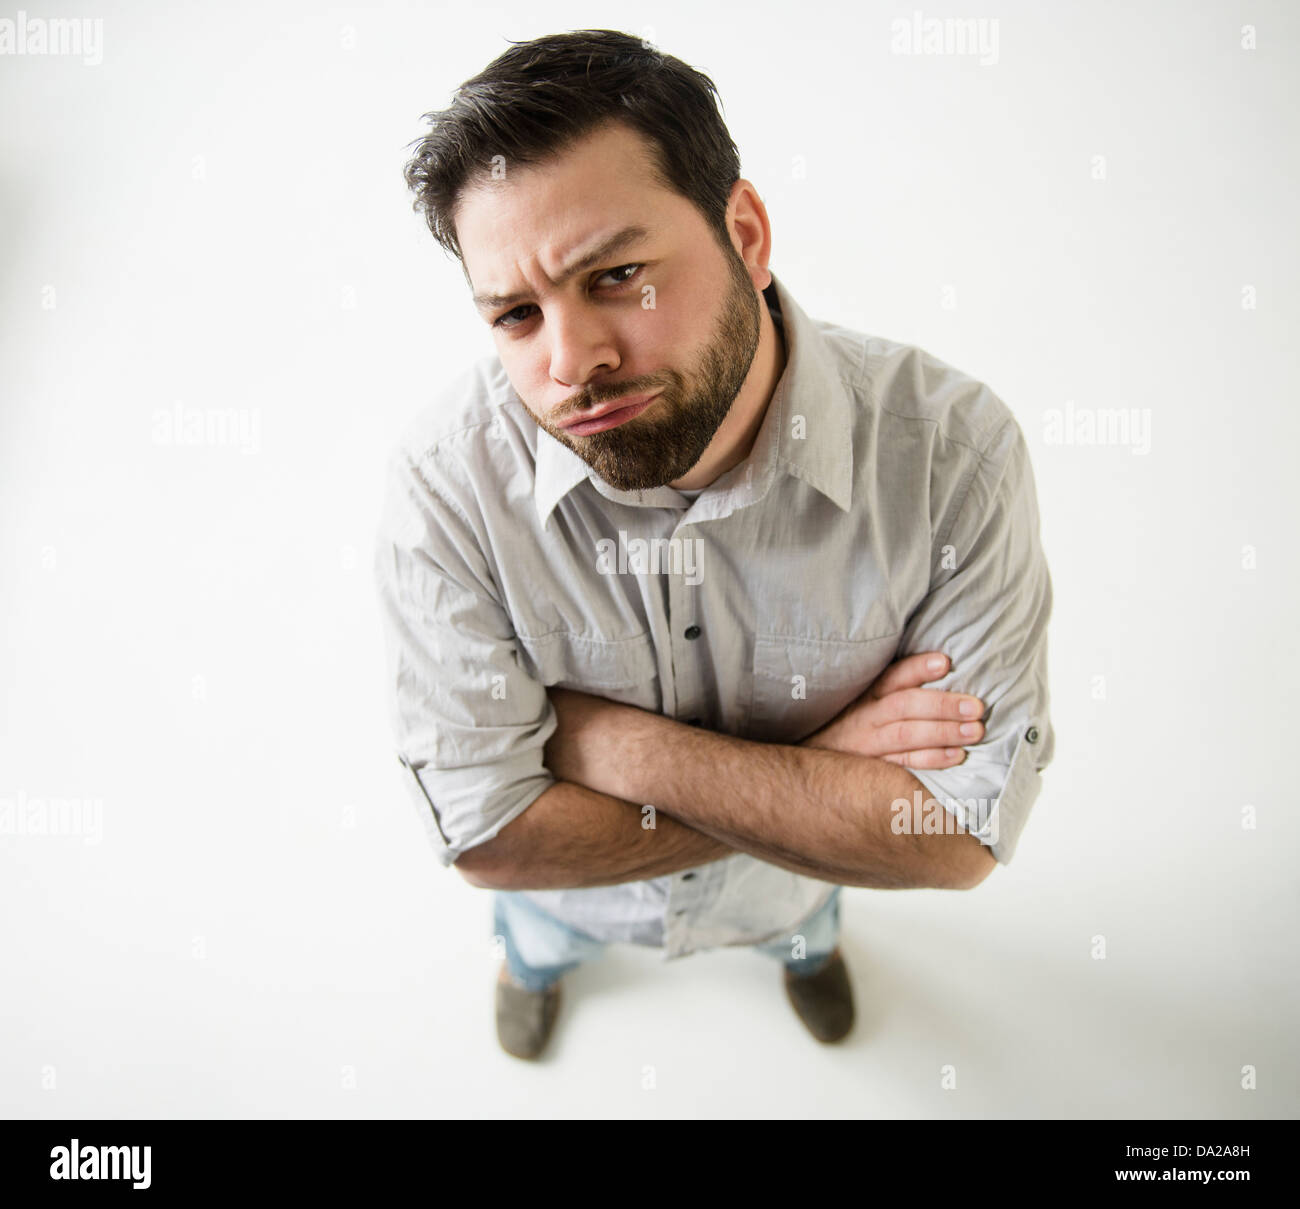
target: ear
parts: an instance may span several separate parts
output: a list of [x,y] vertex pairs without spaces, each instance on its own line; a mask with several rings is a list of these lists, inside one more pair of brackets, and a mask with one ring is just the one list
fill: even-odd
[[771,251],[771,230],[769,217],[764,204],[752,182],[742,178],[735,182],[730,192],[727,210],[727,224],[733,246],[750,271],[751,277],[757,289],[765,289],[771,282],[772,276],[768,268]]

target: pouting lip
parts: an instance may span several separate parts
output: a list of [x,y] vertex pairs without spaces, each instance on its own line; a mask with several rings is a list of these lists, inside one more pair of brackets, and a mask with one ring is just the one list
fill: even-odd
[[602,418],[610,413],[640,404],[648,401],[657,395],[660,391],[653,391],[640,395],[616,399],[595,409],[561,422],[560,427],[567,428],[593,421]]

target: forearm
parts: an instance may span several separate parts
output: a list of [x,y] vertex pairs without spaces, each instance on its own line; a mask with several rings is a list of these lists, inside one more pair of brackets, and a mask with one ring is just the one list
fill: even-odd
[[[977,863],[991,860],[975,838],[961,832],[894,826],[900,816],[909,825],[916,815],[892,808],[899,799],[911,806],[917,792],[925,802],[931,797],[907,770],[888,761],[818,748],[752,742],[694,727],[649,712],[574,693],[563,698],[564,735],[549,751],[548,766],[555,775],[622,799],[653,802],[660,811],[730,846],[802,875],[842,884],[885,888],[967,885]],[[937,804],[929,804],[940,817],[948,817]]]
[[646,811],[643,805],[622,800],[568,781],[557,781],[491,841],[494,849],[487,883],[499,889],[532,890],[594,887],[648,879],[688,869],[735,853],[729,845],[660,811]]

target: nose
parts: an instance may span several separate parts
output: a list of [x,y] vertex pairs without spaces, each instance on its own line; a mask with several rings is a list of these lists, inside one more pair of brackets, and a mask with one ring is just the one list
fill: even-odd
[[592,308],[559,304],[547,318],[546,328],[550,342],[550,373],[553,380],[571,388],[582,387],[594,378],[616,371],[620,363],[611,328]]

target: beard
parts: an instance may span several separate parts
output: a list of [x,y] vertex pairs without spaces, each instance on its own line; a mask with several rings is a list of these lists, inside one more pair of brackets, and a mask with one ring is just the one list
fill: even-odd
[[689,382],[675,369],[620,384],[616,394],[584,389],[565,406],[565,418],[569,420],[585,409],[616,398],[646,393],[662,387],[662,392],[643,413],[610,430],[579,436],[534,415],[545,430],[589,464],[609,484],[619,490],[643,490],[662,486],[684,477],[699,460],[725,420],[749,372],[759,343],[761,327],[760,304],[746,266],[729,242],[725,246],[730,273],[728,292],[712,337],[701,353],[698,367]]

